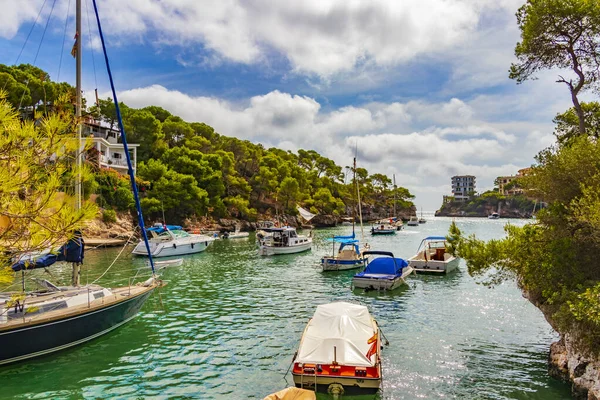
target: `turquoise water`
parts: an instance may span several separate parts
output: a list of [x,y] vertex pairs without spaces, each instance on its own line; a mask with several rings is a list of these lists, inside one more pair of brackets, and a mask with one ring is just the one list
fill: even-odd
[[[359,302],[368,306],[391,344],[383,350],[383,383],[379,399],[570,399],[569,386],[548,377],[546,362],[549,345],[557,337],[538,310],[524,299],[514,283],[506,283],[492,289],[476,284],[462,263],[460,270],[445,277],[419,276],[409,278],[409,285],[388,293],[350,291],[353,271],[322,273],[318,267],[319,257],[332,251],[324,239],[333,234],[350,232],[350,227],[314,231],[314,250],[298,255],[259,258],[253,238],[215,242],[205,253],[186,257],[183,266],[161,272],[168,285],[153,295],[137,318],[113,332],[82,346],[31,361],[0,368],[1,398],[151,398],[258,399],[292,384],[291,374],[285,375],[306,323],[318,304],[341,300]],[[406,258],[413,256],[423,236],[446,234],[451,219],[429,217],[427,224],[408,228],[393,236],[367,237],[373,249],[392,251],[395,255]],[[125,285],[131,275],[147,276],[144,261],[126,254],[100,281],[105,286]],[[502,237],[505,220],[460,219],[456,222],[462,230],[485,239]],[[101,274],[120,249],[88,251],[82,281],[90,281]],[[68,279],[69,268],[54,268],[53,280]],[[370,399],[374,396],[362,396],[345,399]]]

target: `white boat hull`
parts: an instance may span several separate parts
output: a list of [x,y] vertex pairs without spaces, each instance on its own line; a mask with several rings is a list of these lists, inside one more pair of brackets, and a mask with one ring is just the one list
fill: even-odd
[[[193,237],[188,240],[178,243],[174,243],[173,241],[169,241],[162,243],[158,243],[150,241],[150,250],[153,257],[161,257],[176,256],[199,253],[205,251],[213,241],[213,238],[203,237]],[[148,255],[144,242],[142,240],[132,252],[134,254],[144,256]]]
[[433,260],[429,260],[417,259],[418,255],[412,257],[408,260],[410,265],[417,273],[435,273],[444,274],[452,271],[457,269],[459,263],[459,259],[455,257],[451,257],[444,261]]
[[403,268],[401,276],[392,279],[387,275],[376,276],[379,274],[371,274],[370,277],[354,277],[352,281],[353,288],[377,290],[392,290],[406,283],[404,279],[413,273],[413,268],[410,266]]
[[264,256],[278,255],[289,254],[293,254],[303,252],[311,249],[312,244],[312,240],[308,240],[307,242],[294,245],[290,246],[278,246],[260,245],[259,250],[259,255]]

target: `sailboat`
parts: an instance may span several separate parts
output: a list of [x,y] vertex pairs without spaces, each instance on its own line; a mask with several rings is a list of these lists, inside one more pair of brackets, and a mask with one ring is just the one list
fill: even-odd
[[387,219],[383,219],[375,222],[371,228],[371,235],[394,235],[397,230],[401,230],[403,226],[402,220],[396,217],[396,191],[395,174],[393,175],[394,189],[394,195],[393,216]]
[[[355,230],[355,222],[356,218],[355,214],[356,204],[353,205],[352,230],[352,234],[344,236],[336,236],[328,239],[332,244],[332,256],[322,256],[321,261],[323,271],[333,271],[348,270],[363,267],[365,262],[365,258],[363,254],[364,249],[359,249],[359,240],[356,239]],[[358,194],[358,186],[356,180],[355,172],[353,180]],[[360,212],[360,216],[361,231],[362,233],[362,212]],[[354,172],[356,169],[356,158],[354,158]],[[337,244],[340,244],[336,255],[336,249]],[[360,201],[358,206],[360,210]],[[353,196],[355,200],[357,198]]]
[[[0,297],[2,308],[0,315],[0,364],[7,364],[59,351],[89,341],[115,329],[132,319],[155,289],[163,284],[154,273],[154,265],[151,256],[149,259],[153,275],[143,283],[135,285],[131,283],[126,287],[107,288],[94,284],[80,286],[80,269],[84,254],[84,244],[81,235],[76,232],[71,240],[56,254],[49,253],[35,260],[21,260],[13,265],[13,270],[24,273],[27,269],[44,268],[59,260],[73,263],[72,285],[64,287],[55,285],[45,280],[40,280],[42,290],[30,293],[21,292],[18,300],[10,293],[3,293]],[[116,108],[123,143],[127,157],[128,167],[138,213],[138,221],[147,246],[147,240],[124,129],[108,60],[96,5],[94,0],[94,8]],[[78,137],[81,144],[81,113],[82,109],[81,90],[81,0],[76,0],[76,62],[77,66],[76,93],[76,114],[78,125]],[[76,184],[78,206],[81,204],[81,183]],[[80,144],[77,163],[82,164],[82,153]]]
[[421,207],[421,212],[420,217],[418,221],[419,225],[420,224],[426,223],[426,221],[423,217],[423,212]]

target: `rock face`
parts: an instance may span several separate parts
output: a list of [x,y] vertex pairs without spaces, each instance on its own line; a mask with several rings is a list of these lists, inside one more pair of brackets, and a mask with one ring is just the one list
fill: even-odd
[[549,374],[553,377],[573,383],[572,384],[572,391],[573,397],[577,399],[600,400],[600,360],[581,353],[574,344],[573,336],[569,334],[564,334],[559,341],[552,344],[550,348],[549,361]]
[[133,220],[130,214],[126,212],[122,213],[117,213],[116,218],[116,223],[108,224],[102,221],[101,213],[99,212],[98,217],[90,222],[86,227],[83,232],[84,237],[91,238],[120,238],[125,239],[130,237],[133,233],[136,225]]

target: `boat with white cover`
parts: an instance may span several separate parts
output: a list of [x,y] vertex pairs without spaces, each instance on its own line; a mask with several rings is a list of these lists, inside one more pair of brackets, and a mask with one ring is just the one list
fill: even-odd
[[266,256],[288,254],[292,254],[310,250],[312,245],[312,238],[302,235],[298,235],[295,228],[287,226],[279,228],[271,228],[271,231],[269,235],[259,240],[259,255]]
[[[146,230],[153,236],[148,240],[152,257],[159,257],[176,256],[199,253],[207,249],[208,247],[215,239],[206,235],[196,234],[190,234],[184,230],[181,226],[156,224],[155,226]],[[144,256],[148,256],[148,251],[143,240],[132,250],[132,254]]]
[[365,306],[344,302],[335,302],[317,306],[315,313],[308,323],[303,333],[293,364],[292,375],[296,387],[309,389],[319,392],[327,392],[334,395],[347,394],[375,394],[381,385],[382,374],[380,353],[381,349],[380,331],[377,323]]
[[442,236],[431,236],[423,239],[415,255],[408,260],[411,267],[418,273],[425,273],[444,274],[453,271],[458,267],[459,259],[447,251],[446,238]]
[[499,219],[500,217],[499,213],[495,212],[491,213],[493,214],[488,215],[488,219]]
[[393,253],[384,251],[367,251],[363,253],[366,256],[374,255],[381,256],[367,261],[365,270],[353,276],[352,285],[355,288],[359,288],[371,290],[392,290],[405,283],[405,278],[413,272],[413,268],[409,266],[408,262],[401,258],[394,257]]

